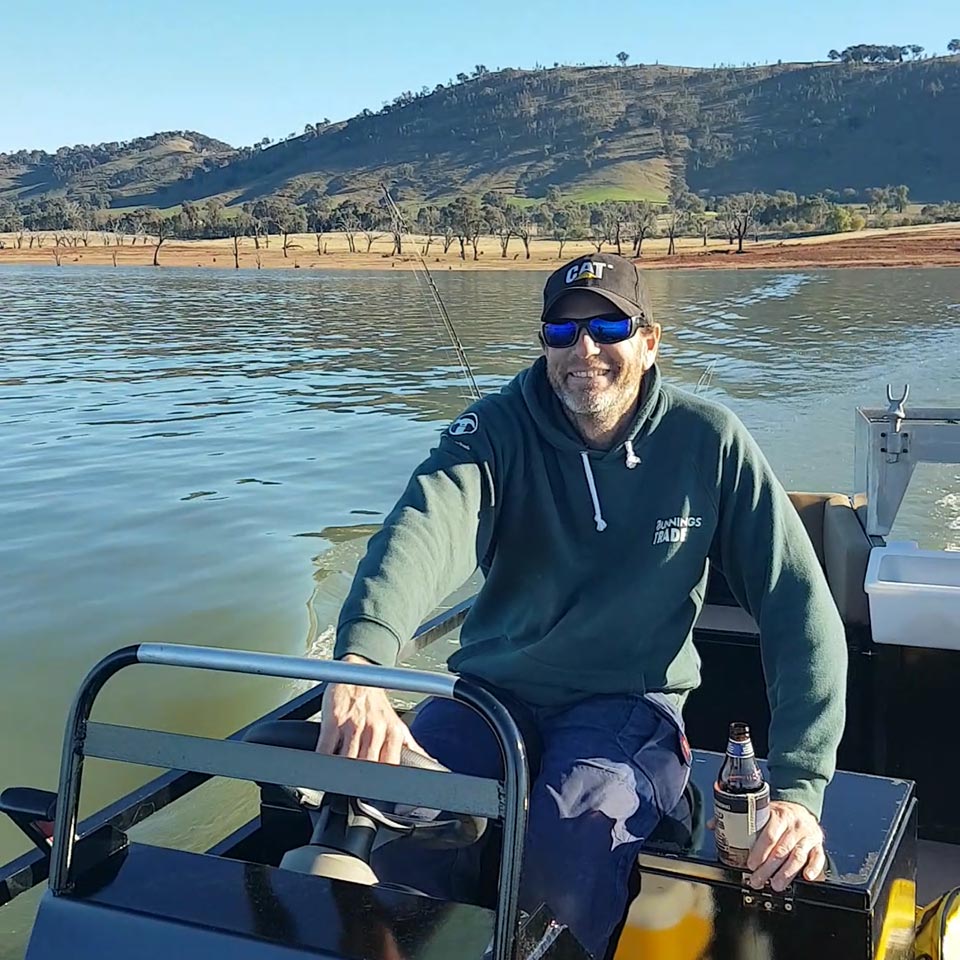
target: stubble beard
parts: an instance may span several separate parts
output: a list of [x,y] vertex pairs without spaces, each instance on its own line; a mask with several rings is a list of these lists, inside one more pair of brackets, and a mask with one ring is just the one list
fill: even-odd
[[636,401],[642,376],[642,364],[621,364],[618,370],[607,364],[611,371],[612,381],[604,389],[585,391],[571,389],[568,385],[567,375],[569,371],[566,365],[559,370],[548,366],[548,380],[567,412],[593,431],[602,432],[615,425]]

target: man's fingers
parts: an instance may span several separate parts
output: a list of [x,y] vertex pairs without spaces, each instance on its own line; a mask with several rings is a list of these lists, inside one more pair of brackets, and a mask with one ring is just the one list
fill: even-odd
[[771,888],[779,893],[787,887],[806,865],[816,843],[815,839],[811,837],[802,837],[797,842],[782,864],[780,868],[771,879]]
[[357,756],[361,760],[380,761],[381,753],[385,735],[385,730],[382,724],[376,722],[368,723],[362,728]]
[[381,762],[397,765],[400,763],[401,749],[404,743],[403,730],[406,730],[406,726],[401,724],[402,729],[398,729],[398,724],[391,724],[386,731],[381,749],[380,756]]
[[807,866],[804,872],[804,878],[810,881],[814,881],[820,878],[824,874],[826,867],[826,858],[822,842],[814,848],[807,862]]
[[358,757],[361,746],[361,739],[363,728],[351,721],[341,725],[341,741],[340,748],[338,752],[341,756],[352,758]]
[[331,755],[335,753],[340,740],[340,730],[337,724],[330,718],[324,718],[321,723],[321,730],[316,747],[316,752],[323,754]]
[[774,848],[783,837],[786,830],[786,825],[783,820],[777,817],[771,816],[761,832],[757,837],[751,849],[747,862],[748,869],[755,870],[763,864],[770,856]]

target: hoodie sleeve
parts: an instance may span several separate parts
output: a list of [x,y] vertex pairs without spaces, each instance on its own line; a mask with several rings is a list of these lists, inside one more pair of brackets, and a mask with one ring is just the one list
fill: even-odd
[[732,417],[721,440],[718,476],[718,526],[711,554],[725,576],[736,599],[759,624],[762,662],[771,712],[768,765],[773,799],[802,803],[819,818],[825,789],[835,772],[836,754],[845,721],[847,652],[844,628],[824,575],[803,523],[753,438],[736,417]]
[[[439,602],[467,580],[486,555],[492,535],[494,506],[493,453],[483,419],[473,407],[454,422],[425,461],[416,468],[402,496],[369,543],[339,616],[334,658],[354,653],[382,665],[395,665],[400,649]],[[458,426],[462,433],[451,433]]]

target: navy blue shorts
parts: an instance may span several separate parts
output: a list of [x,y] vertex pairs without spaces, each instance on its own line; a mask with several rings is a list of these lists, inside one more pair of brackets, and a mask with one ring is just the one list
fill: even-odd
[[[594,957],[601,957],[627,906],[629,877],[640,846],[665,815],[677,808],[690,774],[689,754],[679,715],[656,695],[607,695],[588,698],[566,709],[532,708],[531,713],[543,743],[541,766],[532,786],[521,888],[521,908],[532,911],[545,902]],[[449,699],[431,699],[420,708],[411,731],[425,750],[455,772],[491,778],[502,777],[500,750],[486,722],[472,709]],[[470,901],[474,898],[481,854],[474,848],[450,852],[418,850],[415,855],[404,840],[379,849],[372,864],[382,880],[408,884],[432,896]]]

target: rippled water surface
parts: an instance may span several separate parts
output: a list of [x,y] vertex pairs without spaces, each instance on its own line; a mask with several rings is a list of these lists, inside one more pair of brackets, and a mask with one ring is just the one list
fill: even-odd
[[[332,624],[368,534],[380,522],[441,429],[467,403],[464,379],[420,280],[410,273],[303,273],[6,268],[0,276],[0,783],[54,787],[66,706],[83,673],[100,655],[128,643],[169,640],[319,656],[329,652]],[[853,412],[857,404],[882,405],[884,384],[910,382],[912,402],[960,405],[960,270],[862,270],[837,272],[656,272],[650,278],[655,306],[666,331],[662,367],[670,380],[730,404],[753,432],[790,489],[852,491]],[[207,734],[226,734],[293,694],[292,685],[138,667],[110,682],[98,714],[102,718]],[[439,274],[437,282],[483,390],[495,389],[536,356],[536,319],[543,274]],[[960,481],[956,467],[919,469],[894,533],[934,547],[960,547]],[[144,778],[144,771],[92,764],[85,788],[87,811]],[[239,817],[238,801],[217,795],[215,786],[200,819],[180,828],[200,847],[225,803]],[[0,822],[0,862],[26,847],[14,828]],[[0,941],[9,937],[11,913],[0,910]],[[9,940],[9,956],[19,955],[22,932]]]

